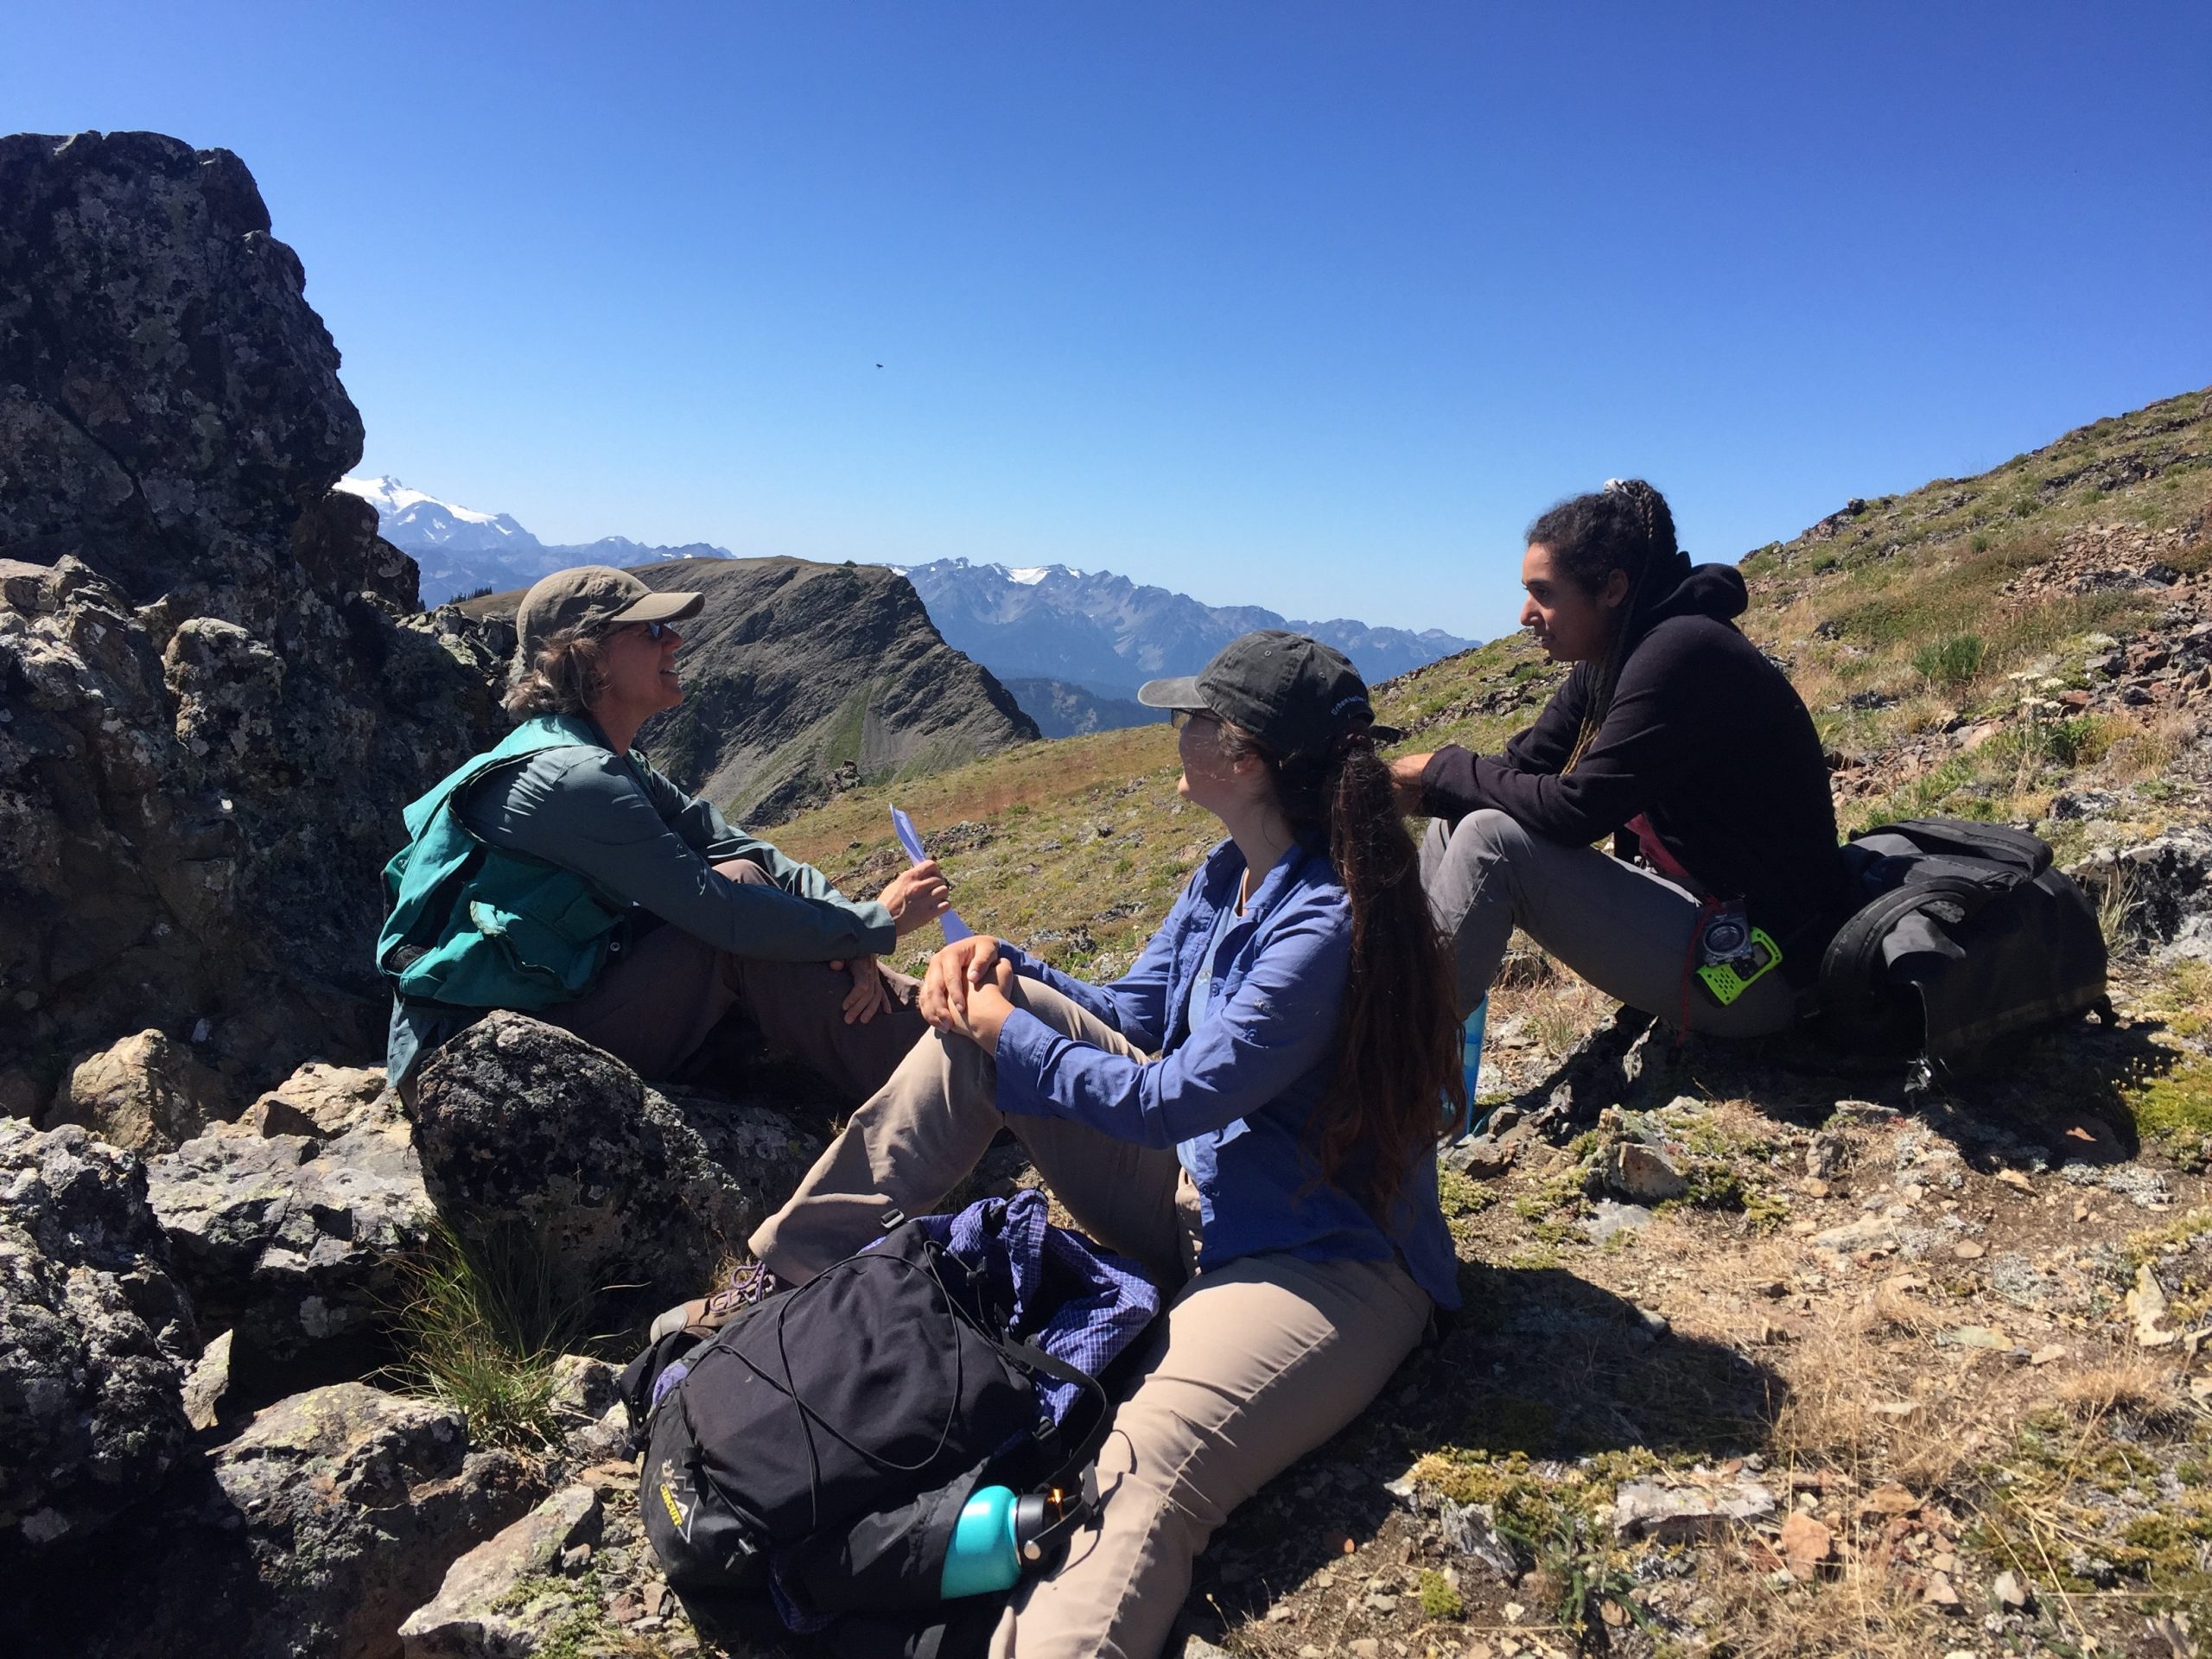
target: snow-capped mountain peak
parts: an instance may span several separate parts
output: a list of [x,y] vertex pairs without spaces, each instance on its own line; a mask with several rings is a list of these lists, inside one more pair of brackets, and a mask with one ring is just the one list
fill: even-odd
[[389,474],[372,479],[353,477],[342,478],[334,487],[368,500],[378,511],[382,534],[411,552],[432,549],[473,552],[538,548],[538,540],[509,515],[490,513],[448,502],[410,488]]
[[548,546],[504,512],[485,512],[411,489],[387,473],[379,478],[340,478],[334,487],[359,497],[377,510],[377,531],[393,545],[412,554],[422,570],[423,603],[434,606],[461,594],[504,588],[525,588],[538,578],[572,564],[652,564],[664,559],[728,559],[730,550],[695,541],[680,547],[657,547],[616,535],[583,544]]

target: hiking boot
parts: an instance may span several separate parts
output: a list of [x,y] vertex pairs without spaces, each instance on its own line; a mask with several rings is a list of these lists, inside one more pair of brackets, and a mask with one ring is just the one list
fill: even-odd
[[753,1263],[734,1268],[723,1287],[706,1299],[697,1299],[671,1307],[658,1317],[651,1325],[649,1340],[656,1342],[664,1337],[690,1328],[710,1333],[719,1330],[740,1312],[788,1287],[784,1282],[763,1264]]

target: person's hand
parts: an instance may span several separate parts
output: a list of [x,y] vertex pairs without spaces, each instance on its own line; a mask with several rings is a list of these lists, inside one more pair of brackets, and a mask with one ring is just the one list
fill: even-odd
[[891,1006],[890,990],[877,958],[868,955],[843,961],[832,961],[828,964],[833,970],[849,969],[854,985],[841,1004],[845,1024],[864,1024]]
[[878,896],[878,899],[891,913],[897,936],[901,938],[935,920],[950,907],[950,884],[935,859],[922,861],[893,878]]
[[987,1054],[994,1055],[1004,1022],[1014,1009],[1010,996],[1014,976],[1011,963],[995,955],[981,981],[968,986],[963,1007],[953,1014],[953,1028],[978,1044]]
[[1421,812],[1422,799],[1422,778],[1433,752],[1395,758],[1389,763],[1395,804],[1401,815],[1412,816]]
[[926,1022],[938,1030],[963,1033],[969,991],[1003,968],[1010,976],[1011,968],[999,954],[999,941],[988,936],[974,936],[949,944],[931,957],[925,972],[917,1005]]

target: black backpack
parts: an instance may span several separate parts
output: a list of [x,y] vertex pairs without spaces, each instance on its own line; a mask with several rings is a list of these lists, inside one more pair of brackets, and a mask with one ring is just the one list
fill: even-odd
[[[982,1274],[908,1221],[868,1249],[742,1312],[709,1339],[684,1332],[664,1338],[625,1371],[621,1388],[644,1452],[639,1497],[643,1523],[671,1586],[703,1635],[727,1642],[779,1644],[791,1631],[819,1636],[839,1655],[948,1656],[982,1651],[1004,1595],[940,1600],[940,1579],[955,1524],[969,1498],[985,1484],[1065,1496],[1054,1522],[1025,1554],[1032,1572],[1046,1570],[1097,1501],[1092,1465],[1111,1416],[1108,1395],[1096,1378],[1007,1334],[1007,1311],[992,1306]],[[1057,1423],[1034,1387],[1039,1376],[1078,1386],[1075,1406]]]
[[2069,876],[2052,867],[2052,850],[2041,838],[2006,825],[1949,819],[1913,819],[1859,832],[1841,850],[1859,906],[1827,945],[1818,980],[1818,1003],[1829,1040],[1913,1057],[1925,1078],[1939,1070],[1955,1075],[1971,1072],[2008,1038],[2093,1010],[2109,1015],[2107,985],[2107,953],[2095,908]]

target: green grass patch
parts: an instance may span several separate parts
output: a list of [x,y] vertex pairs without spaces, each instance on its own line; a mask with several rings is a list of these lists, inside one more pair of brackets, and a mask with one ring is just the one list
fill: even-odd
[[1913,667],[1924,677],[1943,689],[1955,690],[1970,684],[1979,673],[1987,653],[1986,644],[1978,635],[1966,632],[1922,646],[1913,656]]
[[2124,1095],[2139,1136],[2146,1142],[2155,1142],[2184,1167],[2201,1169],[2212,1162],[2212,1060],[2191,1054],[2162,1075],[2146,1078]]
[[402,1298],[393,1314],[393,1332],[403,1355],[386,1373],[402,1391],[436,1400],[463,1413],[472,1444],[540,1451],[556,1444],[562,1429],[555,1403],[559,1359],[585,1341],[585,1307],[559,1300],[555,1262],[539,1241],[519,1228],[468,1241],[442,1225],[424,1247],[404,1264]]

